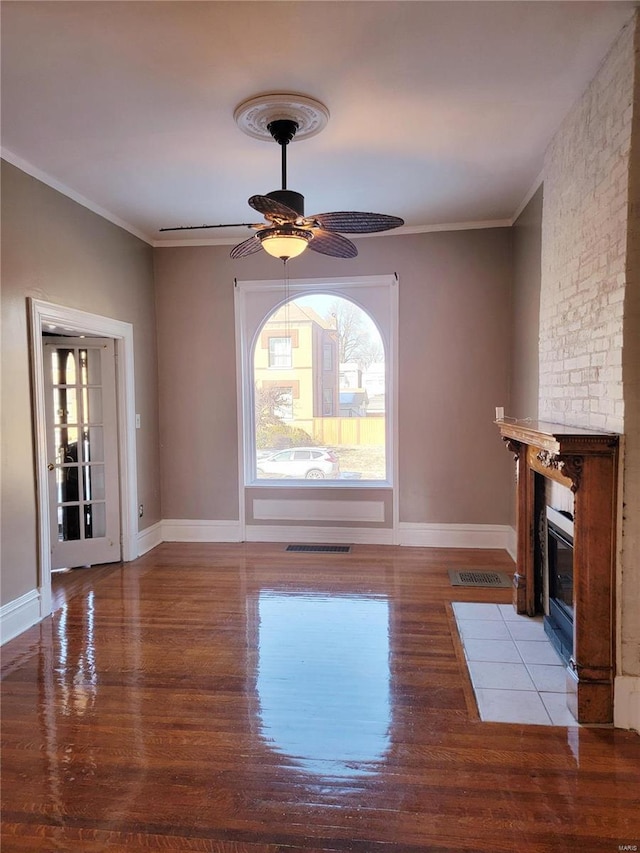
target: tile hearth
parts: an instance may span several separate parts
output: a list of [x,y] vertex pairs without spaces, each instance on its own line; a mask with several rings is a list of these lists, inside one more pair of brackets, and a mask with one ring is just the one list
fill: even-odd
[[544,632],[542,617],[530,617],[518,615],[511,604],[497,604],[453,602],[452,605],[478,707],[481,720],[486,721],[543,725],[574,726],[578,724],[566,706],[565,666]]

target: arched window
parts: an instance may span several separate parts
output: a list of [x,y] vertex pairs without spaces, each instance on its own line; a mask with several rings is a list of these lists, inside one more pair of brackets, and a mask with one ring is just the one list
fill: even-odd
[[253,361],[254,419],[257,479],[386,480],[385,425],[386,386],[384,345],[378,328],[365,310],[342,296],[315,293],[294,298],[279,306],[267,319],[254,343]]
[[289,282],[286,290],[281,282],[240,282],[237,307],[242,377],[245,484],[327,481],[325,485],[389,484],[392,479],[392,371],[396,292],[394,277],[382,276],[347,280]]

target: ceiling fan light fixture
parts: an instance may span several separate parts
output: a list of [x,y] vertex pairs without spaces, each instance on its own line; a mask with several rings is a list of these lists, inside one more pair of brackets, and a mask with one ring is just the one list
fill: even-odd
[[286,261],[303,253],[313,236],[313,232],[291,226],[284,226],[265,229],[257,234],[263,249],[269,254],[276,258]]

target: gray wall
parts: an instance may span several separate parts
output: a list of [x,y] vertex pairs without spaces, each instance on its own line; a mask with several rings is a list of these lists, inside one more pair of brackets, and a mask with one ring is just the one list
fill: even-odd
[[134,325],[136,409],[141,415],[142,429],[137,432],[138,475],[138,498],[146,506],[142,527],[160,520],[156,347],[152,252],[148,245],[3,161],[2,166],[2,508],[1,532],[2,604],[38,587],[36,495],[30,387],[27,300],[29,296],[126,322]]
[[[291,275],[299,279],[397,273],[399,277],[399,460],[400,522],[506,524],[510,518],[512,462],[492,422],[496,405],[508,405],[508,357],[510,341],[511,246],[508,228],[374,237],[358,240],[359,258],[345,262],[308,252],[291,264]],[[236,262],[229,260],[229,246],[161,248],[154,250],[158,326],[162,491],[163,517],[174,519],[230,520],[238,518],[238,468],[233,280],[275,279],[283,273],[280,263],[261,253]]]
[[167,519],[238,520],[238,437],[237,424],[233,276],[237,273],[228,257],[229,247],[155,249],[155,271],[158,335],[159,407],[163,517]]

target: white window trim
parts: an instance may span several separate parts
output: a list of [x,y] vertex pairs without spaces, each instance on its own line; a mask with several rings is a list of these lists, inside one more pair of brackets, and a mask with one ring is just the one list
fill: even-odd
[[[327,488],[327,482],[258,480],[253,477],[256,466],[255,443],[250,429],[245,430],[244,425],[253,423],[254,393],[252,375],[252,359],[255,342],[266,320],[281,304],[298,296],[314,293],[341,296],[362,308],[377,325],[385,347],[385,379],[389,403],[386,414],[386,480],[352,481],[331,481],[330,488],[394,488],[394,529],[397,521],[398,409],[397,391],[398,381],[398,279],[396,274],[386,275],[290,280],[285,287],[283,279],[235,281],[235,302],[238,426],[240,514],[241,526],[245,525],[244,496],[245,489],[273,488]],[[385,308],[390,328],[383,328],[372,307],[358,300],[357,295],[359,288],[366,301],[366,293],[386,290],[388,301]],[[262,315],[259,321],[250,320],[247,313],[247,300],[257,293],[261,296]]]

